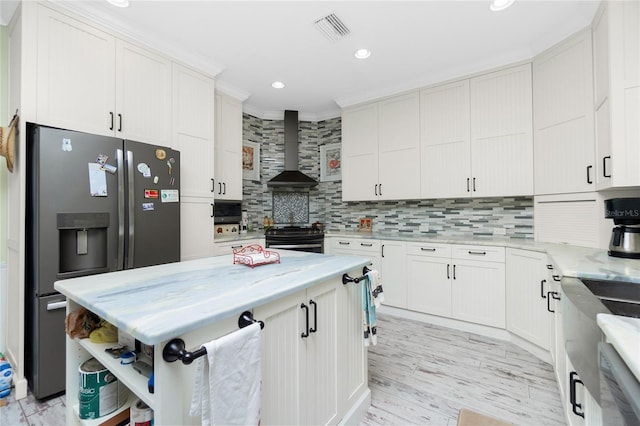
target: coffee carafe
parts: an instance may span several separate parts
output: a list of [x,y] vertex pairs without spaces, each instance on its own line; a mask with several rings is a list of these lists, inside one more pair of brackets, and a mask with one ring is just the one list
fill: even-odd
[[605,218],[613,219],[615,226],[612,231],[608,254],[615,257],[640,259],[640,198],[616,198],[605,200]]

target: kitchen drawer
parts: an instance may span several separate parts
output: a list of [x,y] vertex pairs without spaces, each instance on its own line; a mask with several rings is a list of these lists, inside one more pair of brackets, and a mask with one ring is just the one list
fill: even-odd
[[438,257],[451,258],[451,245],[447,244],[435,243],[411,243],[407,245],[407,255],[416,255],[430,257]]
[[381,247],[380,240],[370,239],[348,238],[331,238],[331,245],[332,249],[344,250],[345,249],[352,250],[360,252],[364,251],[367,252],[373,252],[380,253]]
[[452,258],[466,260],[474,260],[505,263],[505,248],[503,247],[484,246],[462,245],[452,245]]

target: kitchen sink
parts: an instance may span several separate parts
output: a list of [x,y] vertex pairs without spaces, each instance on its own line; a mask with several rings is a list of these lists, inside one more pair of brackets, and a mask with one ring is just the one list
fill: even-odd
[[610,310],[612,314],[638,318],[640,318],[640,284],[621,281],[586,279],[582,278],[582,283]]

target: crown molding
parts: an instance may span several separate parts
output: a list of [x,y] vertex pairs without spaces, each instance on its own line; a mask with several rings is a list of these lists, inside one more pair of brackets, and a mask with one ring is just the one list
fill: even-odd
[[236,99],[242,102],[247,100],[251,94],[248,92],[238,88],[237,87],[222,80],[216,79],[215,85],[216,91],[218,91]]
[[15,0],[2,0],[0,3],[0,25],[4,26],[8,26],[12,19],[21,1]]
[[[284,120],[284,111],[264,111],[250,104],[243,104],[243,112],[258,118],[266,120]],[[301,121],[317,122],[326,120],[336,118],[341,116],[341,110],[337,109],[318,113],[311,113],[299,112],[298,119]]]
[[137,44],[141,44],[169,57],[209,75],[214,78],[224,70],[224,68],[210,59],[203,56],[191,53],[168,38],[149,37],[145,32],[139,30],[134,27],[115,20],[101,8],[105,6],[112,7],[106,2],[100,6],[94,2],[55,0],[48,0],[44,2],[54,5],[60,9],[66,10],[76,14],[97,24],[106,29],[116,33],[118,38],[126,38],[130,41]]

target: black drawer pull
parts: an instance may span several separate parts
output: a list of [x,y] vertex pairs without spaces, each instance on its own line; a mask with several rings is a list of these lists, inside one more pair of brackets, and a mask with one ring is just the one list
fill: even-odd
[[468,254],[473,255],[486,255],[486,252],[482,251],[483,252],[479,251],[468,251]]
[[547,264],[546,266],[548,270],[552,270],[554,269],[552,264]]
[[608,174],[607,171],[606,167],[607,161],[605,160],[610,159],[611,159],[611,156],[607,156],[603,157],[603,177],[610,178],[611,178],[611,174]]
[[587,183],[589,184],[593,184],[593,180],[592,182],[590,175],[590,171],[593,167],[592,165],[588,165],[586,169],[587,179]]
[[561,281],[561,279],[559,275],[552,275],[553,280],[557,282]]
[[350,242],[345,242],[339,241],[338,243],[341,245],[350,245]]
[[437,250],[434,248],[427,248],[421,247],[421,251],[434,252]]
[[235,245],[230,247],[233,249],[238,249],[243,247],[243,245]]
[[575,371],[571,371],[569,376],[570,398],[573,413],[578,416],[584,418],[584,412],[578,412],[577,410],[582,408],[582,404],[576,401],[576,384],[580,384],[584,385],[582,381],[578,377],[577,373]]
[[360,243],[361,246],[366,247],[371,247],[374,245],[371,243]]
[[547,297],[544,291],[544,285],[546,282],[546,280],[542,279],[544,280],[541,280],[540,284],[541,298],[546,299]]

